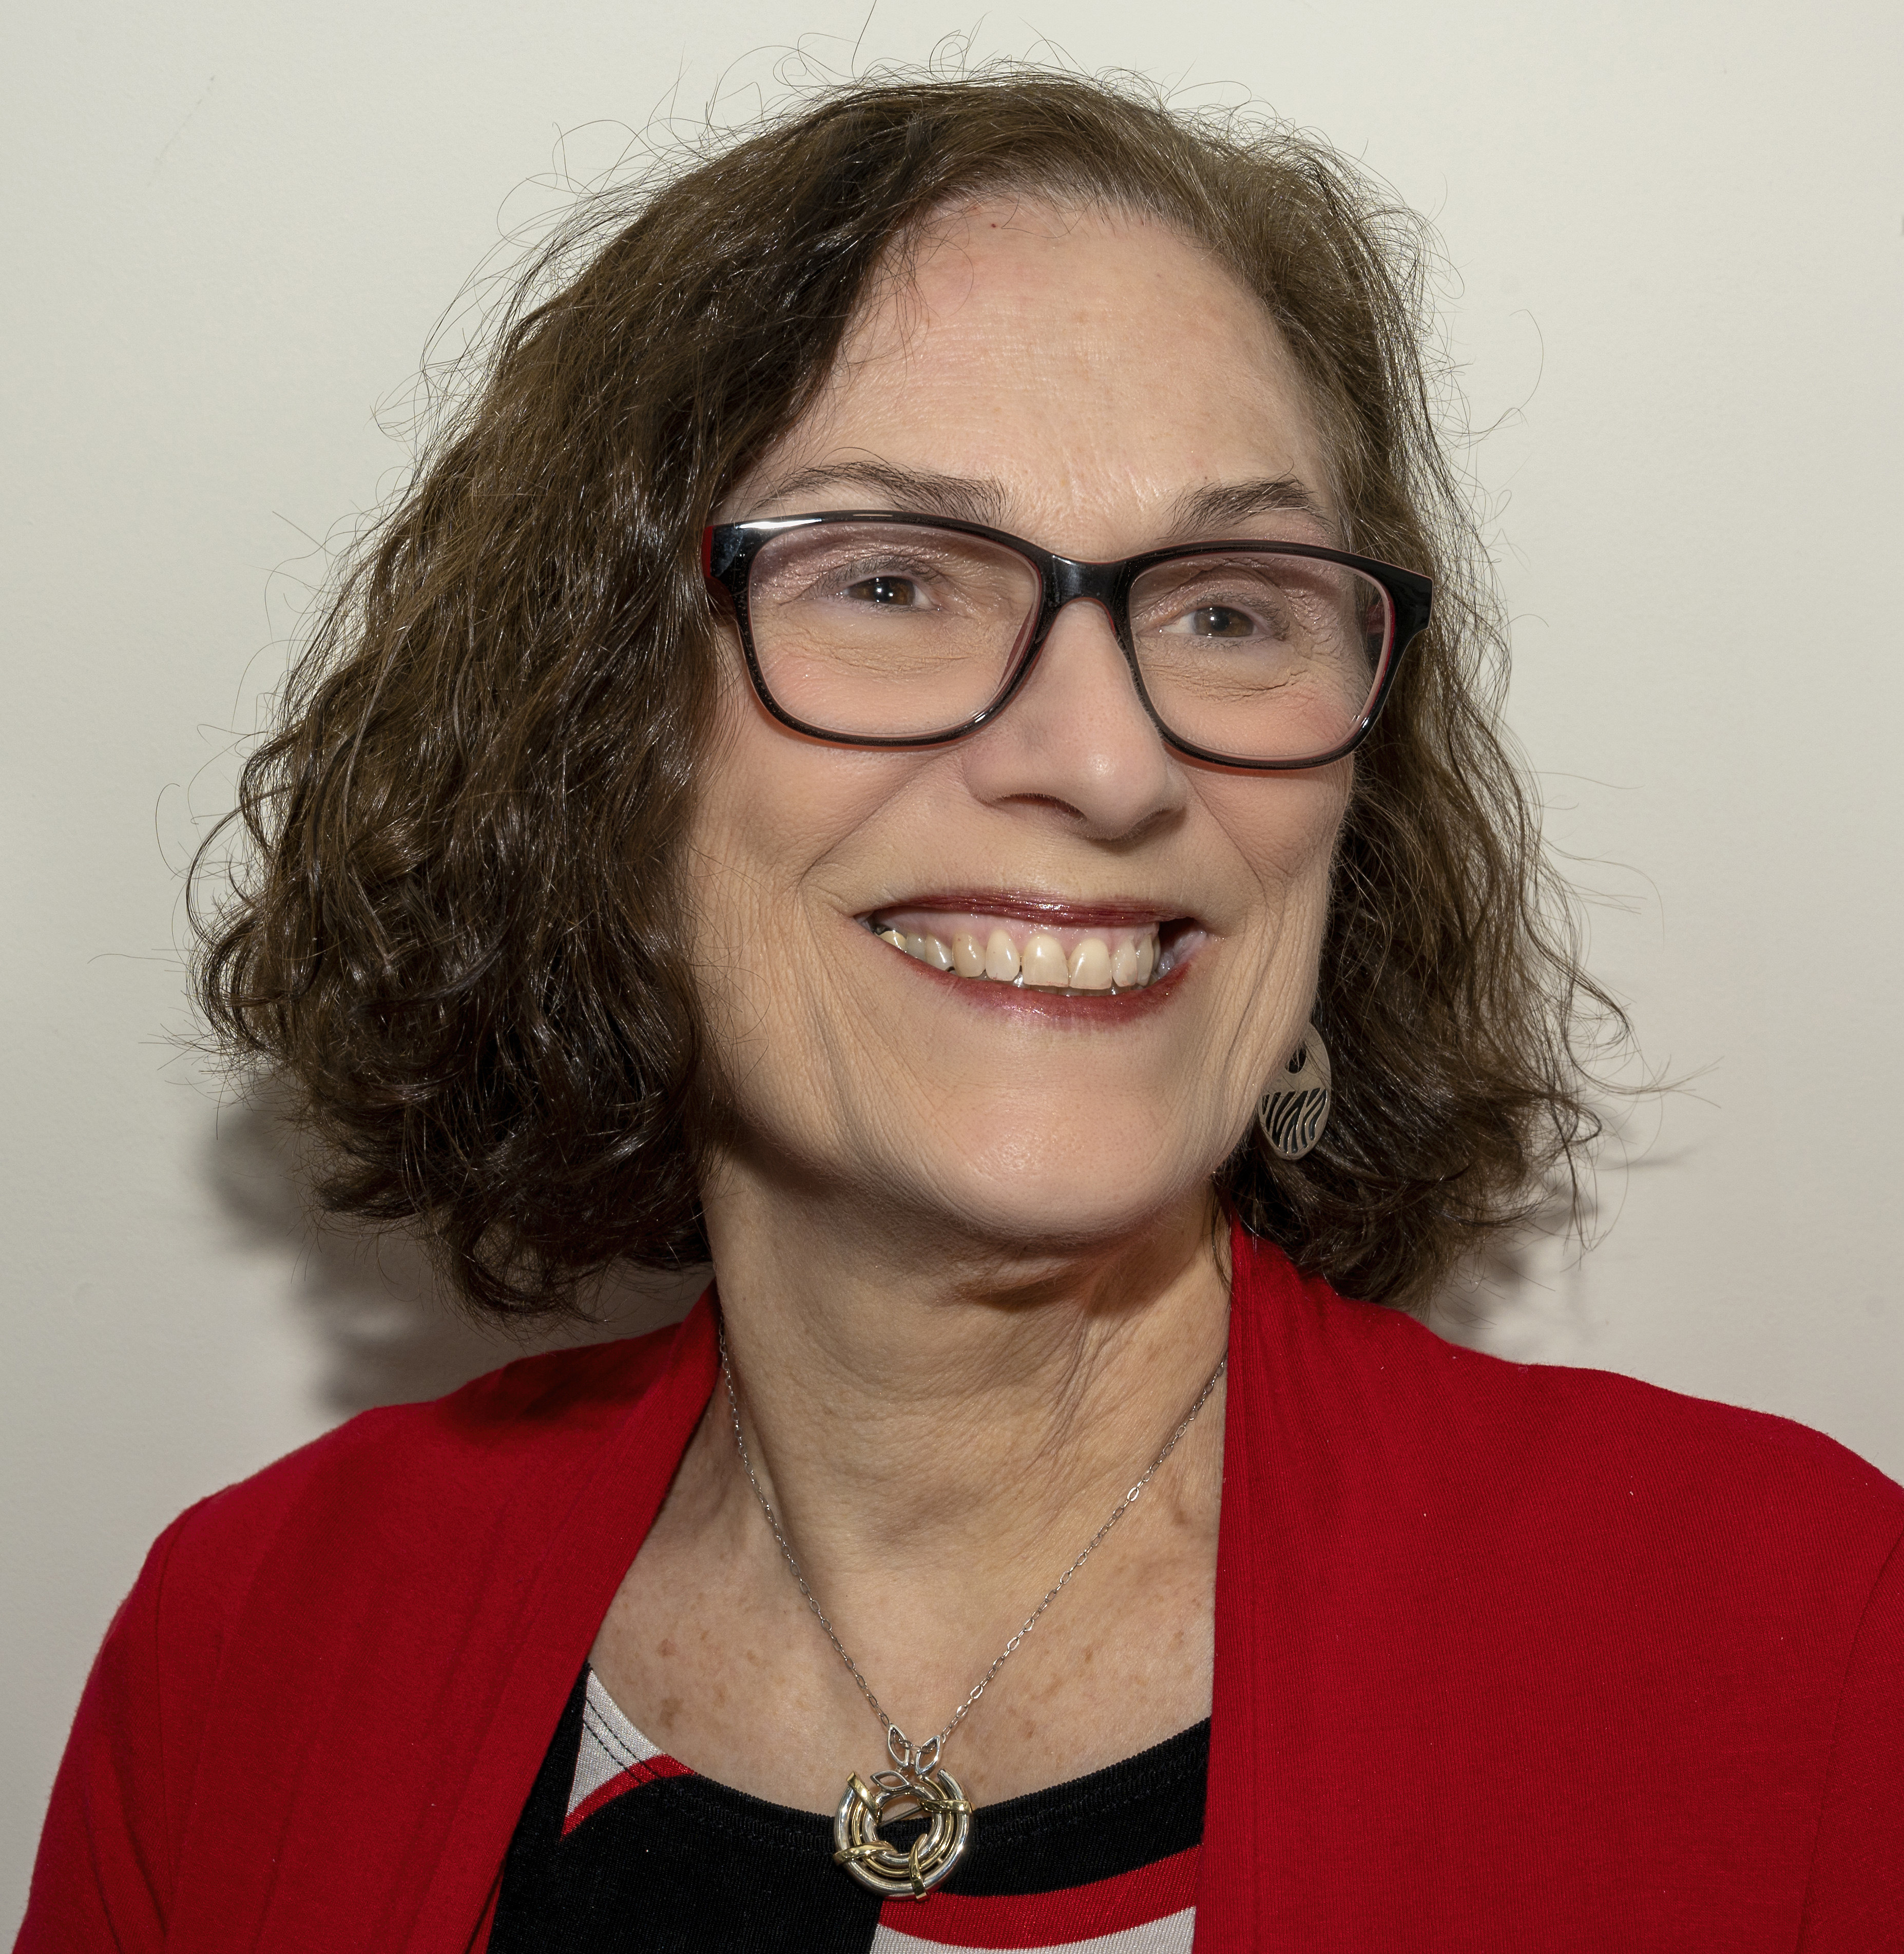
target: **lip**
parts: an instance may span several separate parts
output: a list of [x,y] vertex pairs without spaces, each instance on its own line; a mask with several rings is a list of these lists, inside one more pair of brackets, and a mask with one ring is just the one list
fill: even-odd
[[1148,1017],[1173,999],[1202,961],[1211,934],[1198,918],[1182,908],[1123,896],[1094,903],[1022,889],[1005,891],[957,888],[927,891],[860,912],[854,921],[869,935],[878,928],[878,918],[890,915],[990,917],[1073,931],[1159,926],[1181,948],[1171,968],[1142,987],[1101,994],[977,979],[935,969],[920,959],[902,954],[897,960],[919,979],[948,988],[969,1008],[1079,1029],[1133,1024]]
[[910,957],[897,959],[920,979],[945,988],[969,1009],[1082,1029],[1096,1026],[1114,1028],[1136,1024],[1167,1004],[1199,966],[1194,953],[1144,988],[1112,995],[1023,988],[1007,982],[977,981],[938,971]]
[[1183,908],[1121,898],[1091,903],[1025,891],[985,891],[966,889],[913,893],[875,906],[863,913],[861,921],[890,911],[910,910],[988,916],[1066,928],[1140,928],[1170,922],[1197,922],[1195,916]]

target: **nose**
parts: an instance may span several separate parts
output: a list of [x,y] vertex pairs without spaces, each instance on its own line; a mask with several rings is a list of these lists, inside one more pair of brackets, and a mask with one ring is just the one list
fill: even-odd
[[1094,599],[1077,598],[1064,605],[1017,693],[996,720],[963,743],[966,778],[974,795],[988,803],[1042,804],[1065,812],[1082,832],[1095,839],[1121,839],[1136,834],[1183,806],[1189,785],[1179,759],[1166,746],[1142,703],[1105,608]]

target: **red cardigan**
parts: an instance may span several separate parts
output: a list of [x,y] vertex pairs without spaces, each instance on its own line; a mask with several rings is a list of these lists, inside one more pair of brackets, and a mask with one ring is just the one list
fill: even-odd
[[[1239,1236],[1217,1581],[1212,1752],[1195,1926],[1197,1953],[1661,1950],[1865,1954],[1904,1946],[1904,1491],[1830,1440],[1797,1425],[1581,1370],[1511,1365],[1447,1344],[1403,1315],[1343,1299]],[[521,1361],[435,1403],[372,1412],[187,1513],[163,1535],[105,1639],[54,1791],[20,1949],[465,1952],[482,1946],[504,1852],[561,1707],[714,1385],[715,1344],[705,1300],[676,1331]]]

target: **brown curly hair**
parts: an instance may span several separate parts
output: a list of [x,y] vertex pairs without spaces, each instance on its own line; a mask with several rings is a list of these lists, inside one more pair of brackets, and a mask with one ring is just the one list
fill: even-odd
[[1174,112],[1141,84],[1010,67],[962,77],[890,76],[842,86],[638,184],[590,199],[529,266],[459,408],[426,445],[410,487],[348,559],[240,786],[243,847],[231,882],[212,892],[210,843],[195,871],[198,999],[225,1051],[287,1082],[321,1145],[320,1199],[333,1211],[423,1224],[470,1302],[516,1315],[573,1308],[583,1284],[618,1261],[671,1267],[702,1258],[696,1136],[705,1074],[695,991],[684,956],[677,862],[712,699],[715,633],[697,545],[716,504],[812,401],[872,282],[947,204],[1002,191],[1147,213],[1202,244],[1261,298],[1299,362],[1326,432],[1351,548],[1433,576],[1437,612],[1356,765],[1314,1016],[1334,1057],[1336,1105],[1321,1145],[1299,1164],[1276,1161],[1253,1128],[1219,1182],[1246,1222],[1352,1296],[1415,1302],[1591,1139],[1582,1028],[1618,1013],[1580,971],[1529,795],[1494,723],[1505,658],[1485,561],[1436,429],[1422,228],[1327,146],[1265,120]]

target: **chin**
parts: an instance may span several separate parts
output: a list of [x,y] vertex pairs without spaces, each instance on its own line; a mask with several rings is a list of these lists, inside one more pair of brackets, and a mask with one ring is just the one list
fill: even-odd
[[1052,1147],[1038,1158],[1032,1148],[994,1148],[983,1158],[948,1161],[935,1174],[932,1199],[948,1230],[1012,1252],[1070,1251],[1127,1238],[1162,1216],[1202,1199],[1221,1158],[1205,1161],[1187,1145],[1170,1154],[1155,1147],[1107,1159],[1101,1146]]

